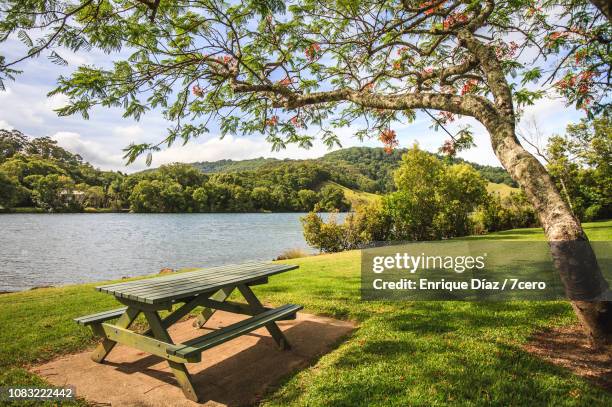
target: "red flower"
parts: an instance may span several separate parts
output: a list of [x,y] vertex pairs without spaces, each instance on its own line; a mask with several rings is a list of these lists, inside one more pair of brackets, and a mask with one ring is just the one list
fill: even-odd
[[320,45],[317,43],[311,43],[307,48],[305,52],[306,57],[311,61],[315,60],[317,57],[321,49]]
[[455,116],[453,113],[444,111],[442,111],[439,113],[440,119],[439,117],[439,121],[443,123],[452,122],[455,120]]
[[439,0],[431,0],[424,2],[419,5],[419,8],[423,8],[427,7],[428,8],[424,10],[424,14],[427,15],[431,15],[433,14],[442,8],[444,2],[439,3],[441,4],[434,5]]
[[443,153],[450,156],[454,156],[456,152],[455,144],[453,140],[446,140],[440,150]]
[[468,16],[464,13],[451,13],[443,22],[443,26],[444,30],[447,30],[458,23],[466,23],[468,20]]
[[194,85],[192,88],[192,92],[195,96],[199,97],[203,97],[204,95],[204,90],[198,85]]
[[293,82],[292,78],[286,77],[284,79],[278,82],[280,85],[284,86],[288,86],[292,84]]
[[290,119],[291,124],[295,127],[297,128],[301,127],[301,122],[298,117],[297,115]]
[[472,92],[476,87],[477,85],[477,81],[473,79],[470,79],[464,84],[461,91],[461,95]]
[[276,116],[272,116],[270,119],[266,120],[266,125],[271,126],[276,126],[278,123],[278,116],[274,115]]
[[558,41],[563,39],[569,36],[570,32],[552,32],[546,39],[546,46],[550,48],[554,46],[557,42]]
[[583,50],[578,50],[575,54],[575,63],[578,64],[585,58],[587,54],[587,50],[585,49],[581,49]]
[[379,136],[379,140],[384,144],[384,149],[387,154],[391,154],[394,149],[400,145],[397,139],[396,132],[390,129],[384,129]]

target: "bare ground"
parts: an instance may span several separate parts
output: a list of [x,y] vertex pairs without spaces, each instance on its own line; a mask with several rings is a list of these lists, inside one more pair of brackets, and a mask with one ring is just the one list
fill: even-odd
[[[202,404],[209,406],[229,405],[238,406],[257,404],[264,394],[277,386],[287,376],[312,364],[317,358],[335,348],[341,340],[350,334],[355,328],[353,323],[299,313],[297,319],[292,321],[282,321],[278,324],[292,346],[290,351],[280,351],[265,328],[260,329],[203,352],[201,362],[187,365]],[[119,344],[110,354],[104,364],[95,363],[89,358],[92,350],[62,357],[31,369],[55,386],[75,385],[77,397],[82,397],[92,404],[124,406],[193,406],[198,404],[187,400],[178,386],[165,360]],[[176,343],[204,334],[208,330],[216,329],[236,322],[245,317],[218,311],[207,323],[207,328],[199,330],[192,327],[192,320],[181,321],[168,331]]]
[[577,375],[583,377],[607,390],[612,392],[612,355],[609,351],[593,351],[579,324],[574,326],[553,328],[537,332],[524,347],[526,351],[537,356],[550,363],[570,370]]

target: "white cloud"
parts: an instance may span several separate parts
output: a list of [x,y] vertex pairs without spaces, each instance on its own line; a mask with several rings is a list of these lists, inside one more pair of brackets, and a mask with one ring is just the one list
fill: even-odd
[[14,127],[4,120],[0,120],[0,129],[3,129],[10,130],[14,129]]
[[112,134],[117,137],[119,137],[124,140],[135,141],[143,139],[145,132],[143,128],[139,125],[130,125],[126,126],[117,126],[112,129]]
[[57,132],[50,137],[57,141],[60,146],[72,152],[80,155],[86,161],[97,167],[104,169],[116,169],[123,170],[124,163],[121,154],[117,154],[110,151],[102,144],[94,141],[84,139],[80,134],[72,132]]

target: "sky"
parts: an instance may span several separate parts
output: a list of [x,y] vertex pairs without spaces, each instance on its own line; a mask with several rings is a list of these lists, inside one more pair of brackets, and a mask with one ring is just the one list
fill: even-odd
[[[91,111],[89,121],[78,115],[60,118],[53,110],[64,105],[67,99],[61,95],[48,98],[47,93],[54,88],[58,75],[68,75],[81,64],[104,66],[122,55],[107,55],[97,50],[84,53],[59,52],[68,62],[67,67],[55,65],[44,56],[26,61],[16,67],[24,72],[17,76],[15,82],[5,81],[6,91],[0,91],[0,128],[16,129],[31,137],[49,136],[69,151],[80,154],[84,160],[103,170],[118,170],[129,173],[147,168],[143,156],[129,166],[125,165],[122,149],[132,143],[157,142],[163,139],[170,124],[156,111],[148,112],[138,121],[123,118],[121,110],[114,108],[96,108]],[[213,161],[223,159],[237,160],[264,157],[303,159],[320,157],[330,151],[321,141],[315,141],[313,147],[307,150],[293,145],[275,153],[262,136],[226,136],[222,140],[216,126],[211,128],[211,133],[190,142],[186,146],[176,145],[153,154],[152,167],[174,162]],[[576,122],[584,115],[572,107],[565,107],[563,100],[547,98],[541,100],[534,106],[527,107],[523,115],[525,119],[536,120],[544,136],[563,133],[567,124]],[[448,136],[441,131],[435,132],[431,127],[432,121],[425,113],[419,112],[415,121],[409,125],[399,124],[392,127],[396,132],[401,147],[408,147],[417,142],[422,149],[436,152]],[[457,131],[460,125],[471,124],[477,146],[458,155],[464,159],[481,164],[501,166],[491,148],[489,138],[483,126],[471,118],[463,118],[448,126],[451,132]],[[343,147],[360,146],[381,147],[381,142],[374,139],[361,141],[353,136],[354,128],[337,129]],[[11,61],[11,56],[23,55],[24,49],[18,41],[10,39],[0,45],[2,53]]]

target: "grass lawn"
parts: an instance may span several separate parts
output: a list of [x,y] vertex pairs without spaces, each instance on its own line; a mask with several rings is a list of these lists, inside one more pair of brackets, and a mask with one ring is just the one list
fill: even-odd
[[490,193],[498,193],[502,199],[503,198],[509,196],[512,192],[516,193],[521,192],[519,188],[512,187],[506,184],[500,183],[501,184],[490,182],[488,182],[487,187],[487,191]]
[[[359,251],[339,253],[285,261],[301,265],[300,269],[272,278],[270,284],[256,287],[257,294],[268,302],[278,304],[291,302],[303,304],[306,312],[358,321],[360,328],[334,351],[324,356],[313,366],[288,379],[280,388],[264,400],[269,405],[393,405],[397,406],[414,405],[612,405],[612,395],[565,370],[548,364],[522,350],[521,346],[536,329],[549,326],[573,324],[576,320],[567,302],[517,302],[495,303],[441,302],[360,302]],[[112,297],[94,291],[92,284],[0,295],[0,386],[42,384],[41,380],[25,370],[24,366],[92,346],[95,340],[89,330],[72,323],[72,317],[117,307]],[[487,239],[544,239],[539,229],[522,229],[479,237]],[[591,240],[612,240],[612,221],[584,224]]]

